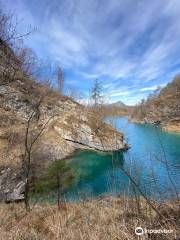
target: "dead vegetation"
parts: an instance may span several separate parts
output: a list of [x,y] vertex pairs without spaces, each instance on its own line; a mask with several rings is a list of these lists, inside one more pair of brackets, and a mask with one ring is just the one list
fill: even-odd
[[[100,240],[104,239],[117,240],[152,239],[171,240],[178,239],[179,229],[179,216],[178,203],[174,204],[170,203],[162,204],[159,210],[160,212],[165,218],[161,219],[148,207],[144,201],[140,201],[141,214],[138,214],[136,208],[135,199],[119,198],[106,198],[108,199],[90,200],[85,202],[75,203],[66,203],[61,207],[60,211],[54,206],[47,204],[36,205],[31,212],[27,214],[21,204],[0,205],[0,214],[1,218],[0,225],[0,230],[1,234],[0,239],[5,240],[35,239],[44,240],[54,239],[69,240]],[[135,233],[135,227],[142,227],[143,229],[164,230],[164,229],[173,231],[168,234],[147,233],[138,238],[138,237]]]

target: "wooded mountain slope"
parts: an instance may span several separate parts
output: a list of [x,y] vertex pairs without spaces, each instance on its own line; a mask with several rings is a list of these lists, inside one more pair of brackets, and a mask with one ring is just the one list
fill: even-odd
[[170,83],[165,87],[158,93],[151,95],[146,101],[142,101],[141,104],[136,107],[134,112],[133,113],[132,117],[135,121],[150,122],[148,123],[160,122],[166,130],[173,131],[180,131],[180,76],[176,76],[172,82]]

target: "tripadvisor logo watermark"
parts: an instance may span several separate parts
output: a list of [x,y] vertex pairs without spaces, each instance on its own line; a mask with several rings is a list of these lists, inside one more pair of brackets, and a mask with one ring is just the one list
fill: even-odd
[[143,228],[139,227],[136,227],[135,230],[135,234],[138,235],[143,235],[144,233],[144,232]]
[[153,233],[158,234],[162,234],[162,233],[166,234],[173,233],[173,230],[161,229],[148,229],[144,228],[144,229],[141,227],[136,227],[135,230],[135,234],[139,236],[147,233],[151,234]]

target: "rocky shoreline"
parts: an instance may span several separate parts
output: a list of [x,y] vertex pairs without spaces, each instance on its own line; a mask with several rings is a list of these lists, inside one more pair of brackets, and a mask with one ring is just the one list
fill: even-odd
[[133,123],[144,124],[152,124],[158,126],[160,126],[162,130],[167,132],[174,133],[180,133],[180,122],[179,120],[167,121],[161,121],[163,122],[155,120],[154,121],[152,120],[143,119],[145,120],[139,120],[135,118],[128,118],[129,121]]
[[167,123],[162,125],[162,129],[165,131],[175,133],[180,133],[180,122],[169,122]]
[[[40,109],[43,121],[46,121],[50,116],[55,115],[50,122],[37,143],[32,158],[33,171],[31,171],[32,178],[35,179],[39,178],[43,174],[45,170],[53,161],[63,159],[71,155],[77,149],[87,149],[103,151],[108,151],[127,150],[129,145],[125,142],[123,134],[117,131],[111,126],[102,122],[97,131],[91,123],[92,114],[82,106],[67,97],[56,98],[56,103],[53,98],[48,102],[46,101]],[[20,201],[24,199],[24,191],[25,181],[22,168],[22,162],[24,151],[24,137],[27,118],[30,111],[30,107],[25,95],[21,90],[10,87],[0,87],[0,115],[1,123],[0,132],[0,155],[0,201],[4,201],[8,202],[15,201]]]

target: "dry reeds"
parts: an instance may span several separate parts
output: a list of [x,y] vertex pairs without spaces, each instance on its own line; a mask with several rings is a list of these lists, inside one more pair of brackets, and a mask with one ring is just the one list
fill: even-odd
[[0,239],[4,240],[9,239],[28,239],[40,239],[47,240],[51,239],[72,240],[131,240],[138,239],[138,237],[135,233],[135,228],[141,226],[143,229],[172,230],[172,233],[166,234],[155,233],[142,235],[139,239],[170,239],[177,239],[179,223],[178,216],[178,204],[177,202],[173,204],[169,203],[162,205],[159,210],[164,217],[162,220],[156,213],[149,209],[145,202],[141,199],[140,204],[141,210],[141,214],[137,213],[134,199],[126,198],[114,198],[110,197],[104,199],[92,200],[76,203],[65,203],[59,211],[54,205],[36,205],[30,213],[26,213],[23,206],[20,204],[11,204],[7,205],[3,204],[0,205]]

